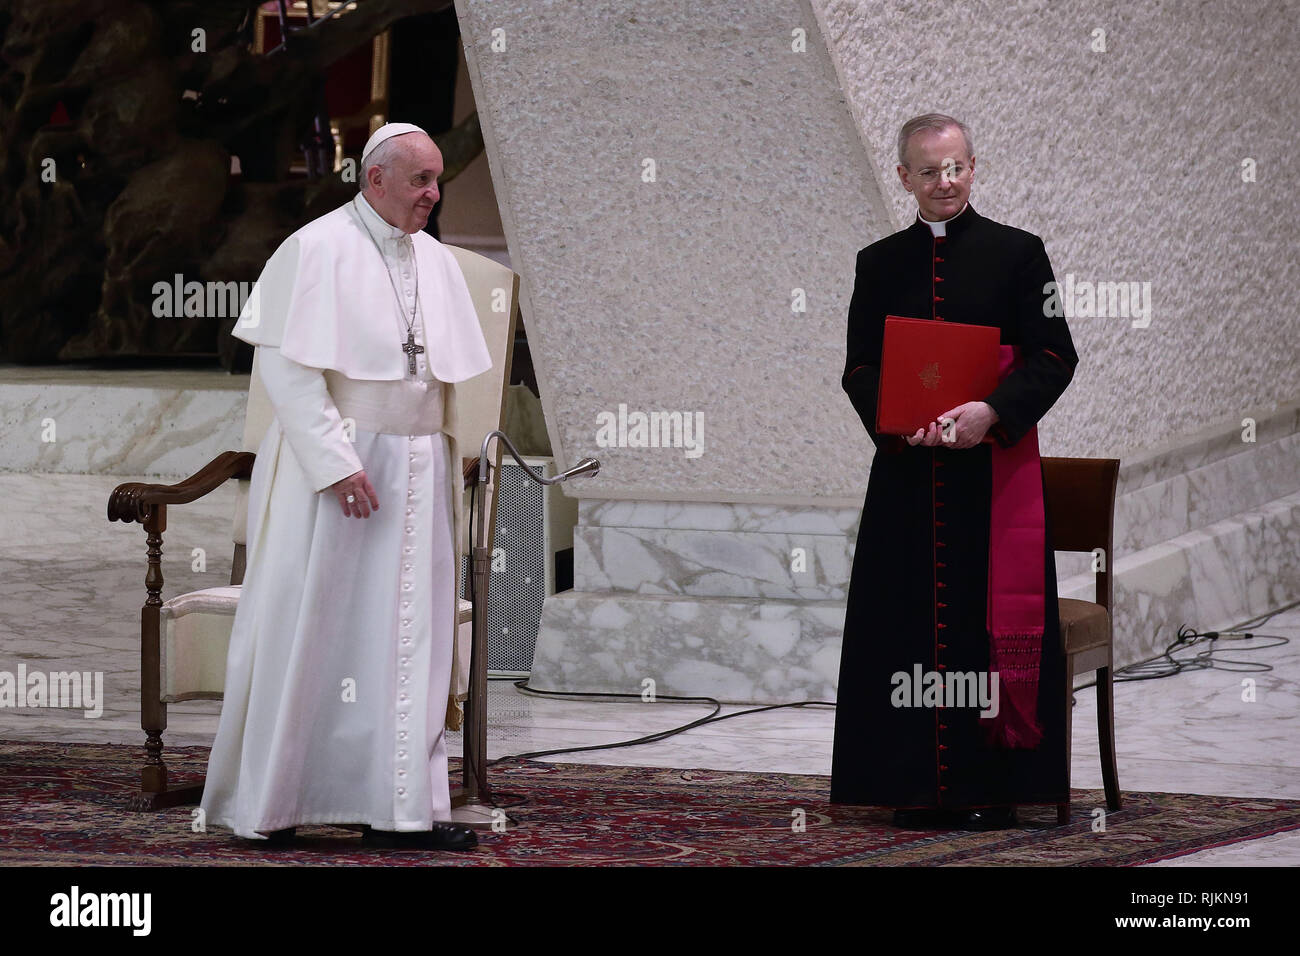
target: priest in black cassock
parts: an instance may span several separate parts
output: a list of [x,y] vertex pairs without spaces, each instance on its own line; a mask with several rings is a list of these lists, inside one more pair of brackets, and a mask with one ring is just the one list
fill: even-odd
[[[1016,825],[1015,806],[1068,802],[1064,667],[1059,632],[1054,557],[1045,525],[1035,426],[1070,383],[1078,359],[1064,318],[1044,314],[1053,272],[1041,238],[980,216],[969,202],[975,163],[968,130],[953,117],[930,113],[908,121],[900,131],[898,175],[919,206],[915,223],[859,251],[848,321],[847,360],[842,382],[875,447],[853,566],[841,659],[830,802],[894,807],[896,826],[995,830]],[[1003,360],[1000,384],[982,400],[965,403],[909,437],[886,436],[875,431],[883,326],[887,314],[998,327]],[[983,680],[995,703],[985,707],[952,691]]]

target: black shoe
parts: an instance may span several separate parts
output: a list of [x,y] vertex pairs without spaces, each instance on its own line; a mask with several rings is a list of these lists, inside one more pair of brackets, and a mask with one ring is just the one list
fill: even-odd
[[473,849],[478,843],[476,834],[468,827],[450,823],[434,822],[428,831],[391,831],[368,828],[363,832],[362,840],[363,844],[382,849],[417,850],[444,850],[461,851]]
[[893,826],[904,829],[932,830],[955,829],[965,820],[964,814],[956,814],[952,811],[935,808],[921,808],[919,809],[898,809],[894,811]]
[[1008,807],[992,807],[969,811],[959,829],[982,832],[1016,828],[1018,824],[1014,806]]
[[292,827],[269,832],[265,834],[265,839],[247,838],[243,841],[253,847],[271,847],[292,845],[295,839],[296,829]]

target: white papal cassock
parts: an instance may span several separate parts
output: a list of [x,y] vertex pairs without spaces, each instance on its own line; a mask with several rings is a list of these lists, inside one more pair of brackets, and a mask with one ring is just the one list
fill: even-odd
[[[455,403],[454,383],[487,371],[492,365],[463,276],[451,254],[424,232],[408,235],[386,223],[361,196],[298,230],[270,258],[233,334],[257,346],[255,359],[276,416],[258,450],[250,485],[247,569],[230,640],[223,708],[201,799],[207,822],[249,837],[308,823],[362,823],[388,830],[422,830],[450,815],[444,725],[451,677],[459,567],[455,549],[463,522],[459,454],[449,431]],[[364,468],[380,504],[368,519],[346,517],[328,486]],[[418,285],[419,312],[412,331],[425,349],[410,376],[398,294],[410,315]]]

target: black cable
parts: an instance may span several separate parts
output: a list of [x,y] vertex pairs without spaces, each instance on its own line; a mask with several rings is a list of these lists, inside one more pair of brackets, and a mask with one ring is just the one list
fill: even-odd
[[[620,748],[656,742],[707,724],[744,715],[789,707],[823,706],[834,707],[835,703],[823,701],[803,701],[761,706],[724,715],[718,715],[724,704],[712,697],[683,697],[668,695],[656,695],[653,701],[692,702],[706,703],[713,706],[713,711],[708,715],[678,726],[632,739],[597,745],[555,749],[502,756],[489,762],[489,767],[511,760],[531,759],[544,756]],[[526,694],[551,697],[588,699],[593,698],[642,700],[640,693],[570,692],[550,691],[529,687],[527,679],[515,681],[515,687]]]
[[[1217,641],[1238,641],[1267,640],[1271,642],[1238,649],[1244,651],[1256,651],[1290,644],[1289,638],[1276,635],[1257,634],[1243,629],[1257,627],[1279,614],[1300,604],[1299,600],[1222,631],[1200,632],[1187,625],[1180,626],[1175,640],[1168,645],[1163,652],[1150,658],[1114,669],[1111,680],[1116,683],[1167,678],[1188,671],[1214,669],[1241,672],[1270,672],[1274,667],[1263,663],[1237,660],[1220,656],[1222,652],[1215,646]],[[1173,655],[1189,651],[1207,642],[1209,647],[1195,652],[1192,656],[1179,658]],[[1097,686],[1095,679],[1074,688],[1075,692]]]
[[[1277,635],[1266,635],[1247,632],[1198,632],[1185,625],[1178,631],[1178,637],[1159,655],[1118,668],[1111,674],[1114,683],[1159,679],[1175,676],[1185,671],[1204,670],[1219,670],[1243,672],[1268,672],[1274,670],[1272,665],[1223,657],[1215,644],[1220,641],[1267,640],[1271,643],[1257,644],[1239,650],[1252,651],[1287,645],[1290,639]],[[1175,654],[1188,651],[1208,642],[1209,647],[1194,653],[1191,657],[1177,658]],[[1096,678],[1074,688],[1079,691],[1096,685]]]
[[1270,620],[1277,615],[1285,611],[1300,605],[1300,600],[1296,601],[1260,616],[1238,624],[1233,628],[1257,627]]
[[[1199,652],[1190,659],[1177,659],[1174,654],[1207,642],[1211,644],[1220,640],[1243,640],[1266,639],[1272,642],[1243,649],[1252,651],[1287,645],[1290,639],[1276,635],[1257,635],[1248,632],[1228,631],[1199,632],[1184,624],[1179,630],[1177,638],[1160,655],[1116,669],[1111,675],[1114,682],[1158,679],[1177,675],[1185,670],[1215,669],[1245,672],[1268,672],[1273,670],[1273,665],[1216,657],[1214,647]],[[706,724],[750,714],[785,708],[817,706],[835,708],[835,702],[812,700],[762,706],[720,715],[722,703],[713,697],[683,697],[658,694],[654,700],[709,703],[714,708],[711,714],[676,727],[626,740],[597,745],[554,749],[507,755],[488,761],[489,768],[508,761],[627,747],[657,742]],[[515,681],[515,688],[531,695],[576,699],[641,699],[641,694],[629,693],[548,691],[529,687],[527,678]],[[1300,604],[1298,601],[1238,626],[1257,626],[1283,611]],[[1095,680],[1074,688],[1074,692],[1095,686]]]
[[[834,703],[823,701],[804,701],[762,706],[719,716],[723,704],[713,697],[681,697],[669,695],[656,695],[655,701],[692,702],[708,703],[714,707],[711,714],[679,726],[632,739],[597,745],[555,749],[507,755],[488,761],[488,766],[493,767],[508,761],[531,759],[562,754],[614,749],[656,742],[706,724],[749,714],[789,707],[822,706],[835,707]],[[547,691],[527,686],[527,679],[515,681],[515,687],[524,693],[540,696],[567,698],[643,699],[640,694],[630,693],[574,692]],[[513,808],[528,803],[528,798],[522,795],[492,790],[494,800],[504,796],[516,797],[515,801],[508,804],[493,804],[503,809]]]

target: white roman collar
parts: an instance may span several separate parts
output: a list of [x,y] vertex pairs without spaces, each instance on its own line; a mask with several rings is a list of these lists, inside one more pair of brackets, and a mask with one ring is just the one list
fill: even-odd
[[399,242],[410,237],[405,231],[388,223],[373,207],[363,193],[358,193],[354,204],[367,228],[378,241]]
[[946,236],[946,224],[961,215],[968,207],[970,203],[967,202],[958,213],[946,220],[936,222],[932,221],[926,220],[917,213],[917,218],[926,223],[932,231],[933,236]]

